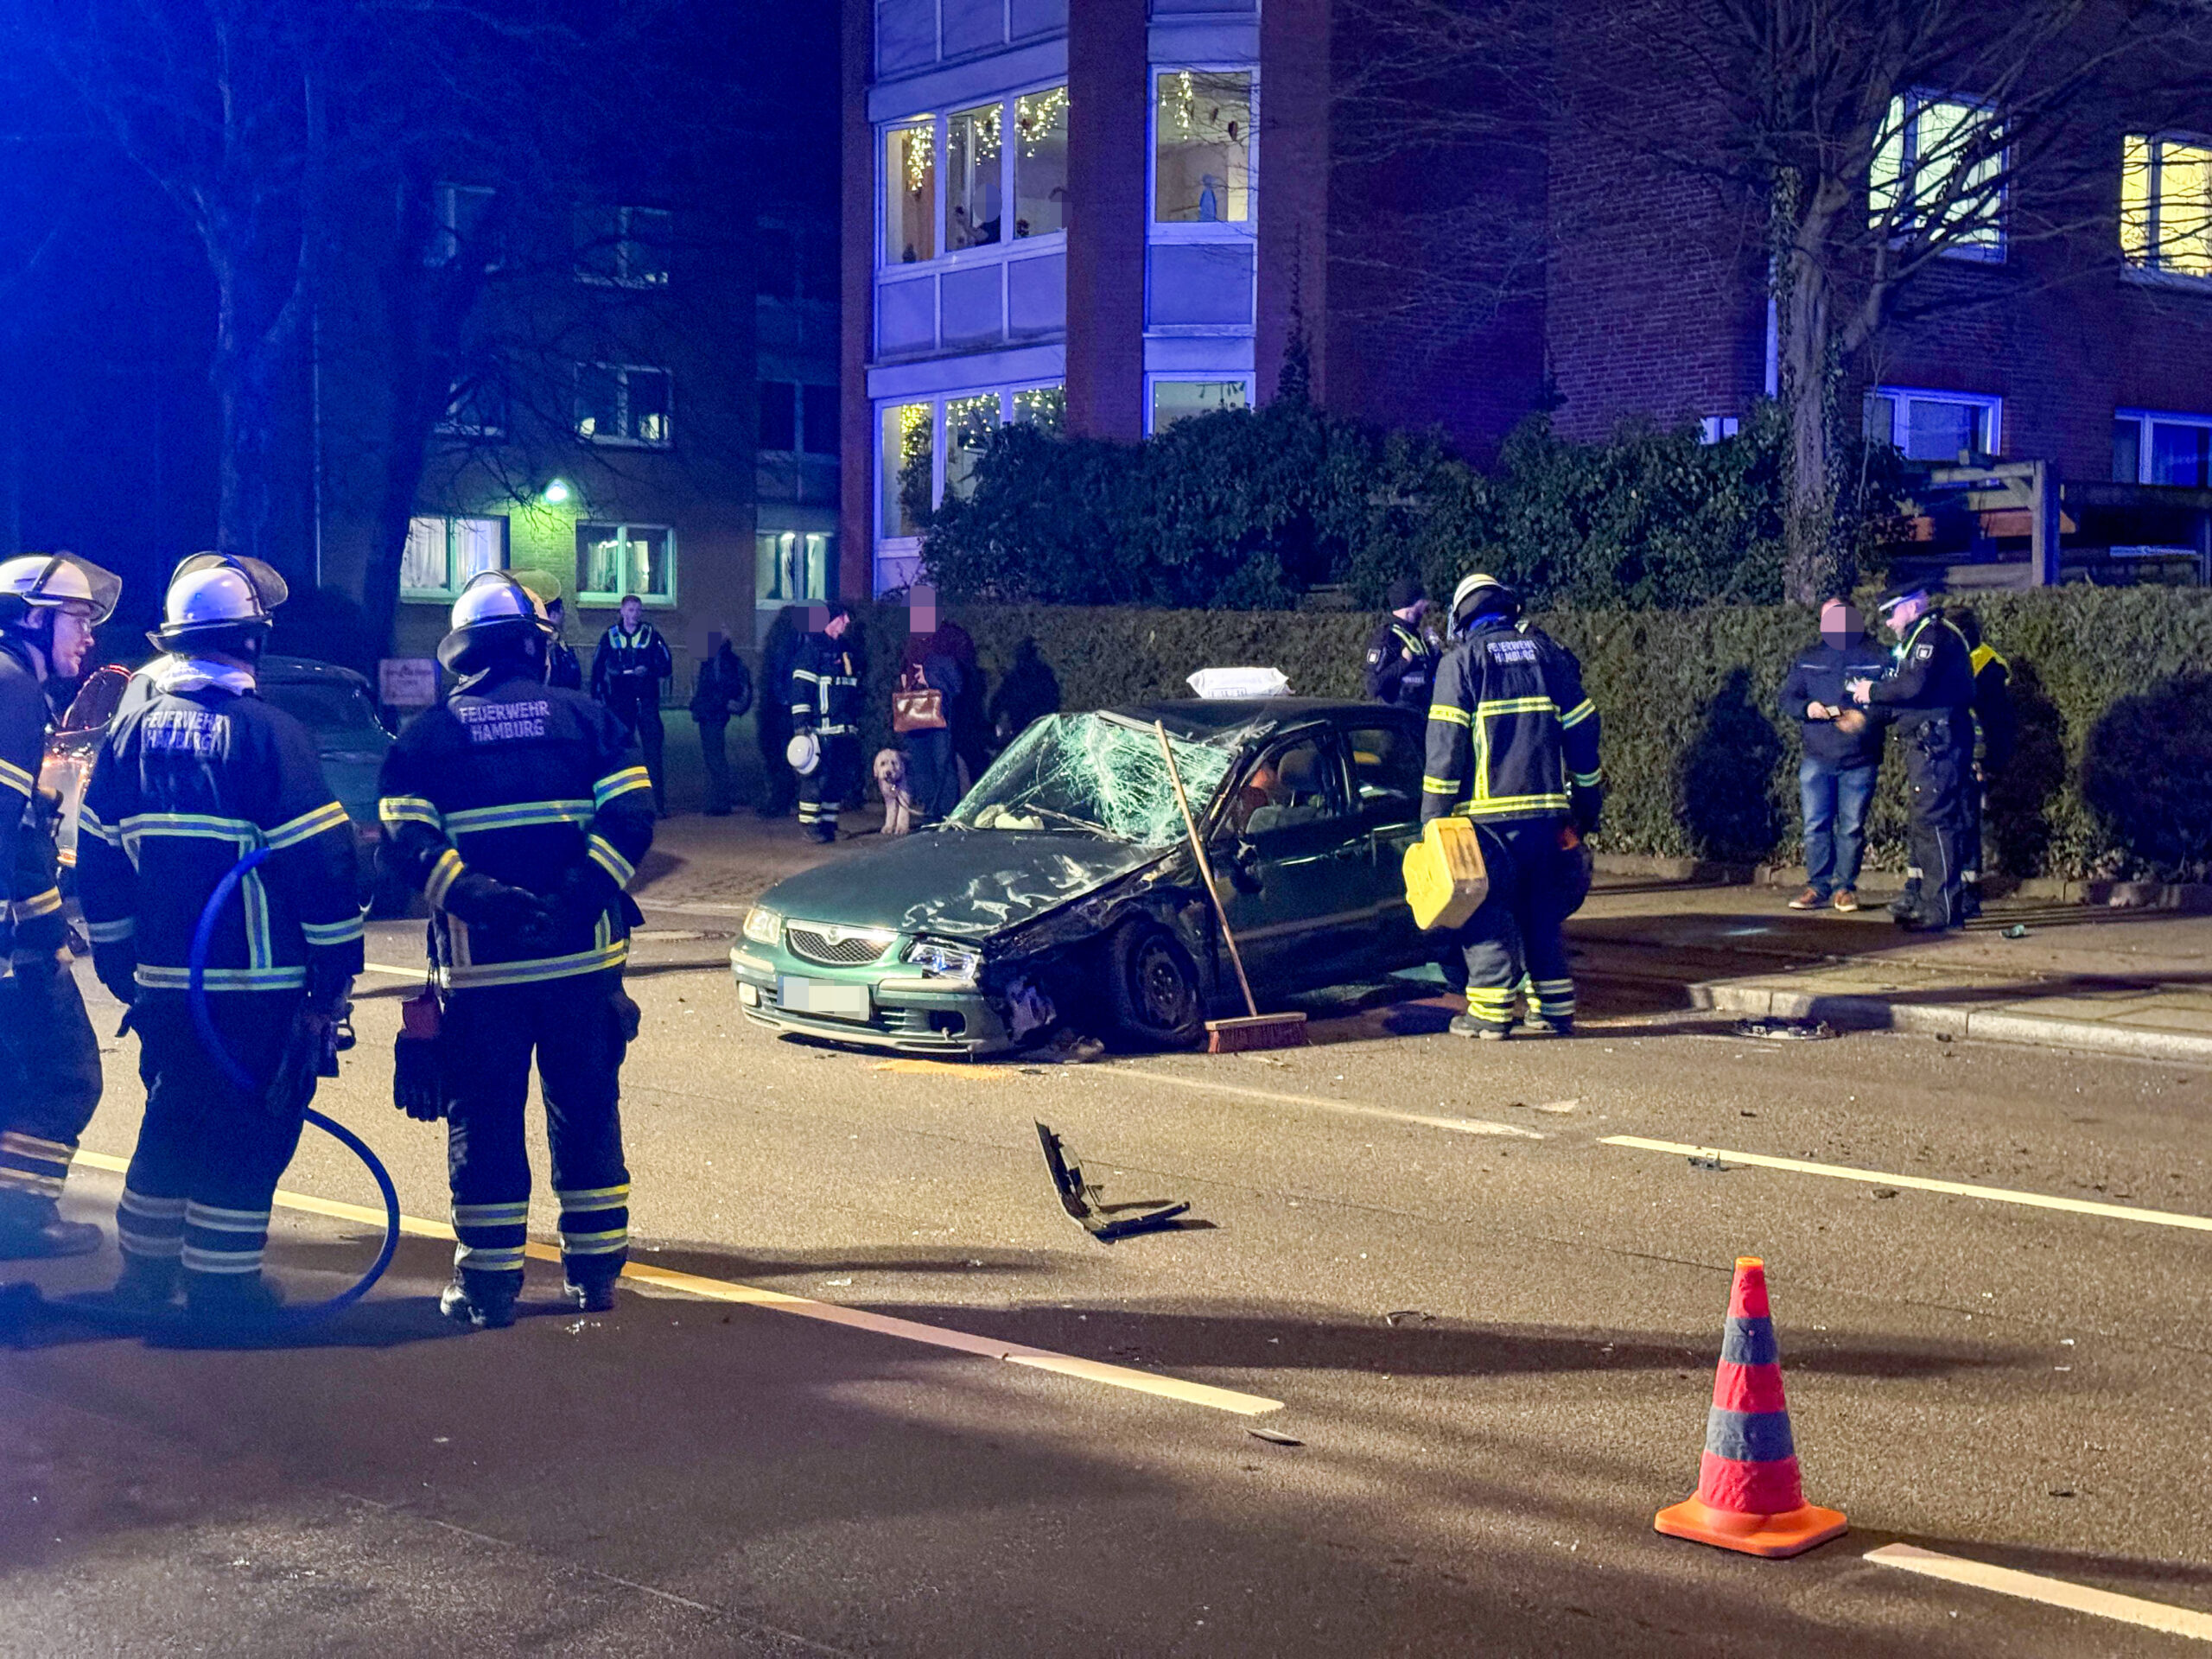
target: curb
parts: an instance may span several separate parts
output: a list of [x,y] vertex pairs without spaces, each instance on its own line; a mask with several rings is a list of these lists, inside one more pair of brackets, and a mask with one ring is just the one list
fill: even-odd
[[1993,1009],[1916,1005],[1871,996],[1810,993],[1783,988],[1726,982],[1700,982],[1682,985],[1693,1008],[1780,1018],[1821,1020],[1840,1028],[1878,1030],[2122,1055],[2149,1059],[2212,1065],[2212,1035],[2107,1026],[2098,1022],[2054,1019]]
[[[2029,877],[1995,890],[2005,897],[2119,909],[2155,909],[2198,914],[2212,912],[2212,883],[2166,882],[2099,878]],[[1807,880],[1803,866],[1757,865],[1651,855],[1596,854],[1592,868],[1598,874],[1706,885],[1798,887]],[[1902,880],[1902,871],[1873,870],[1867,873],[1885,882]]]

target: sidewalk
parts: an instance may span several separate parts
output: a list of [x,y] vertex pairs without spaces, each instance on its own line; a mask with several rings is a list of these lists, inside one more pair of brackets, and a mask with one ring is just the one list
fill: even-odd
[[[1997,902],[1967,931],[1933,938],[1898,933],[1884,908],[1891,893],[1870,889],[1858,914],[1790,912],[1785,887],[1605,877],[1568,929],[1580,977],[1621,986],[1662,1005],[1743,1014],[1822,1020],[1839,1027],[1888,1029],[2212,1065],[2212,916],[2023,899]],[[664,821],[632,892],[646,912],[736,922],[759,893],[781,878],[830,859],[862,855],[877,844],[878,811],[847,814],[844,839],[826,850],[805,838],[791,819],[763,822],[742,808],[728,819],[684,814]]]

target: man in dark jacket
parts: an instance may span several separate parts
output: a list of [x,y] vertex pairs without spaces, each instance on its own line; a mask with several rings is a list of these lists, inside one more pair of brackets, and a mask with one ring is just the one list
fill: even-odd
[[1458,935],[1466,969],[1466,1013],[1450,1022],[1454,1035],[1502,1039],[1512,1031],[1515,999],[1525,984],[1529,991],[1529,1030],[1570,1034],[1576,1005],[1562,926],[1588,893],[1589,856],[1580,842],[1597,827],[1604,796],[1598,712],[1583,690],[1574,655],[1520,616],[1519,596],[1495,578],[1478,572],[1459,582],[1452,607],[1452,647],[1442,659],[1428,719],[1421,820],[1454,814],[1473,819],[1489,877],[1489,895]]
[[794,734],[811,735],[817,747],[813,763],[801,772],[798,784],[800,823],[811,837],[824,843],[836,841],[839,807],[857,787],[860,771],[859,726],[863,667],[847,639],[853,621],[849,607],[833,601],[822,608],[823,623],[801,643],[790,677],[790,709]]
[[741,717],[752,708],[753,694],[750,674],[735,652],[727,628],[716,635],[715,647],[700,667],[690,710],[698,728],[707,778],[706,816],[730,816],[735,798],[726,747],[727,725],[733,717]]
[[1930,593],[1923,583],[1894,588],[1880,606],[1884,624],[1900,641],[1895,665],[1887,677],[1857,677],[1847,682],[1847,691],[1874,716],[1894,722],[1904,744],[1909,791],[1909,865],[1907,890],[1891,907],[1900,926],[1910,931],[1948,929],[1962,924],[1966,796],[1971,784],[1974,676],[1968,648],[1958,632],[1932,606]]
[[673,677],[672,654],[663,635],[644,620],[642,599],[632,594],[620,601],[618,623],[604,632],[594,652],[591,672],[591,695],[621,719],[640,744],[658,816],[666,817],[664,755],[664,731],[660,713],[661,683]]
[[989,700],[988,710],[995,749],[1002,749],[1036,720],[1061,709],[1062,691],[1052,669],[1042,658],[1033,638],[1026,636],[1018,643],[1014,658]]
[[1421,625],[1429,603],[1419,582],[1402,578],[1391,583],[1385,599],[1390,609],[1370,636],[1362,664],[1367,696],[1384,702],[1426,711],[1441,652],[1433,632],[1423,631]]
[[1967,821],[1962,853],[1967,862],[1961,886],[1965,912],[1968,918],[1980,913],[1984,817],[1990,787],[2009,766],[2017,746],[2017,720],[2010,696],[2010,666],[2006,659],[1985,643],[1977,614],[1968,607],[1950,612],[1951,621],[1968,646],[1974,678],[1974,716],[1979,743],[1972,784],[1967,793]]
[[582,690],[583,683],[581,663],[575,651],[565,642],[565,601],[557,594],[545,599],[547,619],[554,632],[548,644],[548,685],[568,690]]
[[1847,913],[1858,908],[1855,887],[1864,855],[1866,816],[1875,786],[1882,748],[1882,727],[1853,704],[1845,689],[1847,680],[1879,676],[1890,666],[1890,655],[1866,636],[1861,614],[1846,601],[1835,598],[1822,607],[1820,618],[1822,643],[1796,658],[1779,696],[1782,712],[1802,726],[1803,755],[1799,772],[1807,886],[1789,904],[1790,909],[1814,910],[1829,904]]
[[764,642],[756,721],[756,738],[763,770],[764,798],[756,810],[763,819],[789,816],[797,799],[797,779],[789,765],[787,752],[791,734],[790,675],[805,634],[805,607],[789,604],[778,612]]

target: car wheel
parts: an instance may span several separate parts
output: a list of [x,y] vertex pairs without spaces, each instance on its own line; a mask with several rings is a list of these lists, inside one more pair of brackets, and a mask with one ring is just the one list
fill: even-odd
[[1122,925],[1109,938],[1103,957],[1108,1002],[1114,1014],[1114,1035],[1124,1045],[1153,1048],[1192,1046],[1204,1036],[1204,1006],[1197,970],[1186,951],[1166,929],[1155,922],[1138,918]]

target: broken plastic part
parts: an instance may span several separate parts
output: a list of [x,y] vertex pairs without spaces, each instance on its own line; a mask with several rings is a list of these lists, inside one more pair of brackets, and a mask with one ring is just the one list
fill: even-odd
[[1008,982],[1005,993],[1009,1036],[1018,1041],[1031,1032],[1050,1026],[1057,1014],[1052,1001],[1035,986],[1026,980],[1016,979]]
[[1104,1211],[1134,1207],[1105,1205],[1101,1185],[1085,1181],[1079,1155],[1039,1120],[1035,1126],[1049,1172],[1064,1210],[1095,1237],[1105,1243],[1165,1226],[1190,1210],[1188,1202],[1173,1203],[1125,1215],[1107,1215]]
[[[1147,847],[1166,847],[1182,837],[1182,822],[1157,738],[1149,727],[1099,714],[1051,716],[1033,723],[989,770],[949,822],[958,828],[1004,830],[1090,830]],[[1176,762],[1197,810],[1213,799],[1242,743],[1241,730],[1197,741],[1171,738]]]

